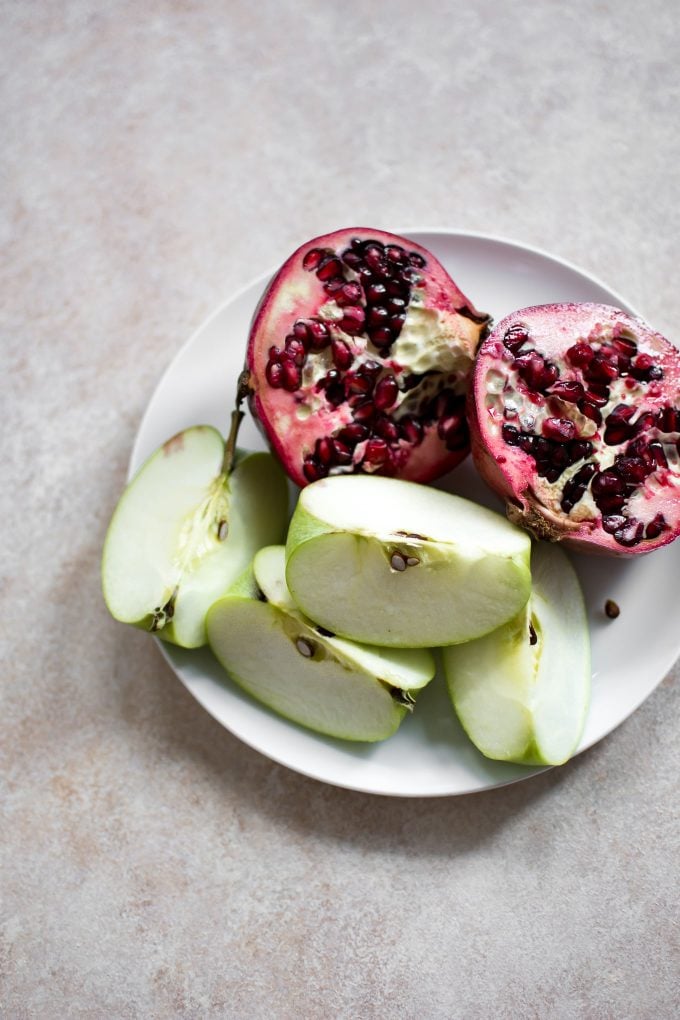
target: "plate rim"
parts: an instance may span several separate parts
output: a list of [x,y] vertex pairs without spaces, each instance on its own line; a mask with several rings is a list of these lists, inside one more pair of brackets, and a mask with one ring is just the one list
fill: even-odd
[[[302,765],[292,763],[251,736],[243,736],[214,714],[202,692],[194,690],[173,660],[173,651],[182,651],[155,637],[155,643],[164,660],[189,693],[216,722],[234,737],[269,760],[298,774],[329,786],[372,795],[409,799],[463,796],[502,788],[553,770],[554,766],[526,766],[526,773],[512,776],[483,786],[473,785],[462,788],[410,790],[377,788],[346,778],[327,778]],[[481,231],[437,226],[413,226],[390,229],[393,233],[408,237],[427,234],[442,238],[463,241],[467,239],[489,243],[516,252],[524,252],[566,269],[605,291],[632,315],[642,318],[641,313],[619,292],[595,274],[572,261],[541,247],[498,234]],[[138,425],[128,461],[126,481],[130,480],[145,458],[140,453],[142,438],[158,397],[175,363],[228,307],[238,301],[256,286],[264,286],[279,269],[280,263],[253,277],[218,303],[179,346],[166,365],[148,399]],[[662,673],[649,691],[642,694],[618,721],[604,733],[583,744],[570,760],[574,759],[607,737],[635,713],[665,678],[677,659],[677,649],[667,654]]]

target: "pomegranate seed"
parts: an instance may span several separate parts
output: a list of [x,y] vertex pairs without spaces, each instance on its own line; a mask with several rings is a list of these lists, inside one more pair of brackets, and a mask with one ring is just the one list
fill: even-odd
[[636,457],[618,457],[616,463],[616,467],[625,482],[630,485],[636,486],[643,482],[650,472],[650,468],[642,458]]
[[304,269],[308,271],[311,271],[317,268],[325,254],[321,249],[315,248],[308,251],[303,258],[302,264]]
[[422,442],[424,435],[423,425],[415,418],[407,415],[400,419],[399,424],[405,440],[413,445],[418,445]]
[[345,384],[348,395],[366,395],[372,391],[374,384],[374,380],[372,375],[364,372],[361,369],[355,373],[349,373],[345,378]]
[[369,334],[370,339],[374,346],[379,349],[383,349],[390,346],[393,342],[394,338],[391,330],[387,328],[378,328],[370,331]]
[[293,327],[293,335],[303,343],[309,343],[308,323],[303,320],[297,320]]
[[272,388],[279,388],[283,386],[283,376],[284,374],[282,365],[278,362],[269,361],[266,367],[265,373],[267,381]]
[[348,306],[344,308],[344,315],[339,325],[342,330],[351,335],[356,335],[361,332],[364,326],[365,318],[365,313],[363,307],[359,306]]
[[664,374],[660,366],[654,364],[650,356],[645,354],[639,354],[636,358],[631,367],[630,372],[633,377],[640,381],[646,381],[659,380],[663,378]]
[[325,323],[318,320],[311,320],[306,327],[311,347],[318,351],[328,346],[330,339],[328,328]]
[[645,532],[645,538],[652,539],[658,537],[668,526],[666,521],[662,513],[658,513],[649,524],[648,522]]
[[353,409],[353,417],[355,421],[364,424],[368,423],[374,418],[375,408],[373,402],[370,400],[361,400]]
[[628,546],[637,545],[642,538],[644,531],[644,525],[635,518],[629,518],[625,526],[621,528],[614,533],[614,537],[621,545]]
[[386,307],[380,305],[370,306],[368,310],[367,321],[369,329],[373,329],[385,326],[389,319],[389,313]]
[[595,422],[596,425],[600,425],[602,421],[602,416],[598,406],[593,401],[583,400],[578,403],[579,408],[584,415],[586,417]]
[[599,497],[624,495],[625,489],[625,483],[618,473],[610,468],[595,475],[591,486],[594,498],[598,503]]
[[334,462],[335,456],[333,441],[327,437],[323,437],[318,439],[315,445],[315,455],[322,465],[329,466]]
[[565,401],[575,403],[584,396],[584,389],[581,383],[576,380],[559,380],[554,383],[550,389],[550,395],[557,397]]
[[634,365],[635,369],[641,372],[647,371],[654,364],[653,359],[648,353],[641,353],[635,358]]
[[629,423],[631,418],[635,412],[634,405],[617,404],[607,417],[605,421],[604,442],[608,445],[618,445],[628,439],[633,435],[634,429]]
[[561,508],[568,513],[580,500],[585,493],[590,480],[597,470],[596,466],[593,462],[589,462],[581,467],[576,473],[565,485],[561,502]]
[[351,268],[354,269],[362,263],[362,259],[361,255],[351,249],[349,249],[343,253],[342,259],[345,264]]
[[399,389],[396,380],[393,376],[385,376],[378,381],[374,391],[373,397],[376,408],[380,410],[385,410],[392,406],[398,397]]
[[384,249],[382,245],[378,246],[378,242],[371,242],[364,248],[364,256],[366,264],[373,270],[377,266],[385,264],[384,253]]
[[366,287],[366,299],[369,304],[378,304],[383,301],[387,294],[386,286],[382,283],[372,283]]
[[344,307],[348,305],[355,305],[361,301],[362,294],[362,290],[359,284],[355,282],[343,283],[343,284],[336,294],[335,299],[337,303],[340,307]]
[[337,368],[341,370],[347,370],[351,365],[353,361],[353,355],[349,346],[345,341],[338,339],[333,339],[331,345],[331,349],[333,361]]
[[381,416],[376,418],[373,424],[373,431],[379,436],[389,442],[395,442],[399,439],[400,431],[398,426],[393,420],[386,416]]
[[324,390],[326,398],[333,406],[337,406],[345,401],[345,391],[340,372],[335,369],[331,369],[326,375],[317,381],[315,388],[318,392]]
[[308,482],[313,482],[324,477],[327,473],[324,467],[312,456],[306,456],[303,461],[303,473]]
[[634,423],[632,423],[633,431],[636,435],[647,430],[655,424],[656,418],[655,413],[648,411],[640,414]]
[[400,333],[404,325],[406,316],[403,313],[392,316],[389,322],[389,327],[393,333],[396,339]]
[[622,510],[625,504],[626,499],[625,495],[613,495],[611,496],[603,496],[596,500],[597,505],[603,515],[608,515],[619,514]]
[[418,268],[422,268],[426,265],[426,261],[423,256],[416,252],[410,252],[409,255],[409,261],[411,265]]
[[385,255],[388,260],[397,264],[404,264],[408,262],[408,256],[404,249],[397,245],[390,245],[385,248]]
[[519,355],[512,365],[517,368],[519,376],[533,389],[540,392],[548,388],[557,380],[559,373],[557,366],[545,360],[541,354],[535,351],[531,351]]
[[371,267],[371,271],[373,280],[379,282],[383,282],[389,280],[392,274],[392,269],[386,261],[383,259]]
[[626,522],[626,518],[621,515],[610,515],[602,517],[602,527],[607,533],[612,534],[621,529]]
[[270,346],[268,353],[270,361],[275,362],[279,361],[282,353],[283,353],[281,349],[275,346]]
[[341,291],[345,284],[344,278],[341,276],[336,276],[324,283],[324,291],[331,296],[334,297]]
[[602,382],[607,383],[612,381],[618,377],[618,369],[602,352],[598,352],[584,369],[584,378],[590,382]]
[[671,433],[680,431],[680,410],[667,406],[658,413],[657,420],[657,426],[661,432]]
[[352,458],[351,448],[336,438],[332,439],[334,455],[336,463],[341,464],[346,464],[351,462]]
[[402,313],[406,306],[406,301],[400,297],[390,297],[387,302],[387,310],[393,315],[398,315]]
[[575,438],[577,433],[576,425],[572,420],[563,418],[546,418],[542,425],[542,433],[545,437],[553,440],[566,442]]
[[327,281],[334,277],[342,275],[342,264],[336,256],[331,256],[322,262],[316,272],[317,278],[322,281]]
[[355,237],[351,239],[351,246],[355,249],[363,251],[365,243],[363,239]]
[[394,279],[386,282],[385,286],[387,294],[394,297],[401,297],[408,301],[411,291],[410,282],[407,280]]
[[576,367],[583,367],[590,363],[594,356],[594,350],[590,345],[583,341],[579,341],[574,345],[566,350],[566,356],[570,363]]
[[660,442],[656,442],[656,441],[649,444],[648,450],[656,466],[660,468],[668,468],[668,463],[663,446]]
[[637,353],[638,347],[636,341],[632,338],[622,334],[613,338],[612,343],[615,349],[621,354],[629,358],[633,357]]
[[290,392],[294,391],[299,387],[301,380],[301,374],[300,369],[290,357],[282,356],[281,360],[279,364],[282,371],[282,384],[284,389]]
[[519,444],[520,432],[515,426],[505,423],[502,428],[502,436],[504,440],[508,445],[515,446]]
[[593,448],[593,444],[587,440],[575,440],[569,444],[569,463],[572,464],[591,455]]
[[387,443],[382,439],[378,438],[376,439],[370,439],[366,444],[363,461],[372,465],[382,465],[388,458],[389,453]]
[[337,434],[337,439],[348,447],[352,448],[369,437],[370,432],[367,427],[357,422],[353,422],[343,427]]
[[518,353],[522,345],[529,340],[529,333],[525,326],[520,324],[516,324],[509,327],[504,334],[503,342],[505,347],[515,354]]
[[307,353],[304,343],[294,336],[286,337],[285,351],[297,366],[302,367],[305,362]]

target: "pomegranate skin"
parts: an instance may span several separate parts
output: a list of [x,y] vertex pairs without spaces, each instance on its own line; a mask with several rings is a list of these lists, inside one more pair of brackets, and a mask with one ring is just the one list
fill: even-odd
[[468,400],[468,415],[474,464],[487,483],[505,502],[508,517],[538,538],[558,542],[582,552],[621,556],[641,555],[672,542],[680,531],[680,351],[642,320],[610,306],[592,303],[562,303],[519,309],[501,320],[479,348]]
[[427,483],[455,467],[470,452],[465,403],[475,353],[490,317],[477,311],[432,254],[411,240],[373,228],[355,227],[333,232],[307,241],[288,258],[267,286],[252,321],[246,357],[245,387],[251,412],[290,478],[301,487],[327,474],[371,472]]

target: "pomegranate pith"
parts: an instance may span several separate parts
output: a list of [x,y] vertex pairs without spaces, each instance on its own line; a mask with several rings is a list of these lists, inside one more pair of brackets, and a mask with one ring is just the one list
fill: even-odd
[[432,254],[408,239],[369,228],[351,228],[316,238],[299,248],[283,265],[265,292],[251,327],[246,362],[249,406],[291,479],[301,486],[330,474],[362,472],[384,474],[426,483],[456,466],[470,452],[465,402],[474,355],[490,317],[477,311]]
[[568,303],[527,308],[513,313],[501,321],[482,345],[477,358],[469,402],[473,458],[482,476],[505,500],[509,517],[541,538],[562,542],[585,551],[618,554],[644,553],[674,540],[680,531],[680,351],[641,320],[608,305]]

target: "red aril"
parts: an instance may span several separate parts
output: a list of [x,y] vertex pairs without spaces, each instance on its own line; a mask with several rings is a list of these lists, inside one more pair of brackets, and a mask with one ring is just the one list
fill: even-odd
[[313,239],[294,252],[274,277],[263,296],[252,325],[248,345],[245,382],[250,407],[291,479],[300,486],[330,474],[370,472],[427,483],[454,467],[470,452],[464,402],[475,352],[490,318],[476,310],[433,255],[409,239],[369,228],[351,228]]
[[485,479],[505,500],[509,518],[541,538],[562,542],[585,551],[618,554],[644,553],[674,540],[680,530],[680,351],[640,319],[606,305],[564,303],[522,309],[504,318],[482,344],[477,358],[469,400],[469,415],[474,463]]

